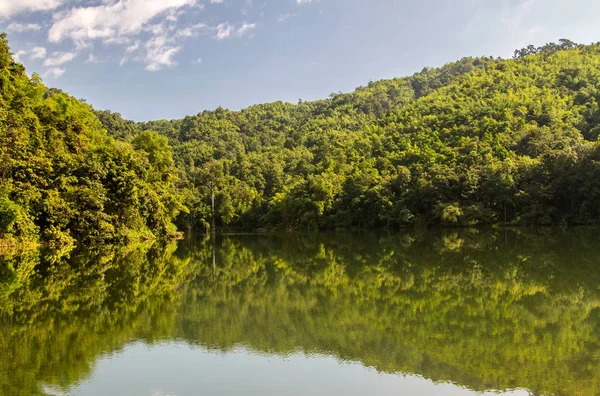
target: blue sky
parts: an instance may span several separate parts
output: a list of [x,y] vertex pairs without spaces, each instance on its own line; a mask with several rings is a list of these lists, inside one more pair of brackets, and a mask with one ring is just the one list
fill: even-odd
[[0,30],[8,32],[12,51],[30,72],[41,74],[47,85],[60,88],[98,108],[116,111],[131,119],[145,120],[178,118],[221,106],[237,110],[252,104],[282,100],[292,102],[324,98],[332,92],[349,91],[372,80],[409,75],[425,66],[438,66],[465,56],[488,55],[510,57],[516,48],[567,38],[586,44],[600,41],[600,0],[221,0],[0,0]]

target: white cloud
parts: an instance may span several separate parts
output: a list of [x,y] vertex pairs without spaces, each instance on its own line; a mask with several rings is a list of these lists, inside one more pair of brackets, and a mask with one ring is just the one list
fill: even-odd
[[46,49],[43,47],[35,47],[30,50],[20,50],[13,54],[13,57],[16,62],[22,62],[22,58],[26,55],[28,55],[30,59],[44,59],[46,56]]
[[237,29],[232,26],[228,22],[220,24],[213,29],[217,31],[213,37],[218,40],[222,40],[235,37],[241,37],[248,33],[257,27],[257,24],[249,24],[245,23],[238,28]]
[[34,23],[26,24],[16,23],[12,23],[7,26],[6,30],[9,32],[19,32],[34,31],[42,29],[40,28],[42,27],[38,24]]
[[192,63],[201,64],[203,63],[203,58],[199,57],[201,58],[199,58],[194,62]]
[[[176,22],[181,15],[185,14],[186,9],[171,9],[168,13],[165,19],[168,21],[172,22]],[[195,8],[201,10],[205,9],[203,4],[195,4]]]
[[59,42],[66,38],[78,43],[96,39],[105,39],[138,34],[151,20],[168,10],[175,10],[182,7],[194,5],[195,0],[122,0],[108,4],[94,6],[74,8],[69,11],[56,14],[53,19],[53,23],[47,36],[50,42]]
[[[47,56],[46,49],[42,47],[16,54],[19,58],[29,54],[32,59],[44,59],[44,65],[51,68],[50,74],[57,77],[62,73],[60,66],[74,59],[84,48],[88,50],[87,63],[94,63],[98,59],[91,53],[94,46],[98,41],[105,45],[116,45],[122,47],[120,66],[129,61],[144,62],[146,70],[153,71],[176,66],[175,56],[183,49],[183,40],[203,34],[209,35],[218,40],[247,36],[256,28],[258,24],[246,23],[238,25],[227,22],[213,25],[202,23],[187,25],[178,25],[179,16],[195,7],[202,8],[201,0],[96,0],[92,3],[77,0],[72,8],[54,13],[48,33],[48,40],[51,44],[66,41],[74,42],[74,48],[69,52],[56,52]],[[73,0],[0,0],[0,3],[7,1],[11,2],[11,8],[18,1],[28,4],[29,9],[36,7],[48,7],[50,3],[62,4]],[[13,23],[13,29],[27,30],[42,29],[39,25],[26,25]],[[224,0],[208,0],[212,3],[224,3]],[[251,4],[250,0],[245,0],[246,7]],[[20,2],[19,9],[26,9]]]
[[88,56],[87,60],[84,62],[89,63],[96,64],[101,62],[98,58],[97,56],[96,56],[92,53],[91,52]]
[[15,62],[21,62],[21,57],[27,54],[27,52],[23,50],[20,50],[13,54],[13,58]]
[[58,66],[71,61],[72,60],[76,57],[76,53],[72,52],[54,52],[51,57],[47,58],[44,62],[44,66]]
[[242,36],[252,30],[256,28],[258,26],[255,24],[244,24],[239,28],[237,29],[236,33],[238,36]]
[[[132,60],[145,63],[146,70],[153,71],[157,71],[166,68],[175,67],[177,63],[174,58],[182,49],[182,41],[187,38],[196,36],[200,34],[209,34],[219,40],[241,37],[248,34],[252,30],[256,28],[256,24],[245,23],[237,27],[226,22],[213,27],[203,23],[192,25],[173,31],[174,28],[156,28],[152,27],[145,29],[154,35],[146,41],[137,40],[125,48],[125,52],[131,55]],[[124,57],[121,61],[121,65],[128,61],[129,57]],[[194,63],[201,63],[203,59],[199,59]]]
[[30,57],[33,59],[42,59],[46,58],[46,54],[47,54],[46,48],[42,47],[35,47],[31,50],[30,54],[31,53]]
[[146,70],[153,71],[157,71],[167,67],[174,67],[177,63],[171,58],[181,50],[181,46],[175,46],[164,36],[156,36],[145,44],[146,53],[143,59],[146,64]]
[[202,23],[198,23],[200,24],[197,24],[180,29],[176,32],[176,36],[181,37],[193,37],[199,34],[200,31],[204,29],[209,29],[208,25]]
[[51,76],[55,78],[56,79],[63,75],[65,73],[66,69],[62,68],[54,67],[45,72],[43,75],[44,77]]
[[314,2],[318,2],[318,0],[297,0],[297,4],[301,5],[304,4],[309,4]]
[[[110,37],[102,40],[104,44],[124,45],[128,45],[132,42],[132,38],[130,37]],[[91,46],[91,42],[86,41],[82,41],[77,43],[77,48],[86,48]]]
[[228,23],[220,23],[216,28],[217,32],[214,37],[218,40],[222,40],[230,37],[232,34],[234,30],[232,26]]
[[277,21],[280,22],[282,22],[293,17],[297,16],[299,14],[293,13],[289,13],[285,14],[282,14],[278,17]]
[[162,23],[150,24],[148,25],[142,30],[152,33],[153,35],[157,35],[164,34],[166,31],[174,29],[172,25],[167,26],[167,24],[160,22]]
[[32,11],[45,11],[52,10],[60,6],[65,0],[0,0],[0,19],[6,19],[23,12]]
[[125,51],[129,53],[132,52],[136,51],[139,47],[141,43],[139,40],[136,40],[135,42],[127,47]]

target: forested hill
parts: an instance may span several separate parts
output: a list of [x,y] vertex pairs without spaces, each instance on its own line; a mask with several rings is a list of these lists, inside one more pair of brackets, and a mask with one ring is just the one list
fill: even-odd
[[600,129],[600,45],[583,46],[564,40],[538,48],[532,46],[515,52],[515,59],[467,58],[440,68],[426,69],[410,77],[373,82],[348,94],[333,94],[326,100],[292,104],[280,102],[258,105],[236,112],[220,108],[178,120],[135,123],[109,111],[97,111],[59,91],[44,87],[38,76],[27,77],[22,66],[11,59],[4,35],[0,45],[0,235],[101,239],[168,235],[174,231],[172,221],[183,230],[201,230],[211,222],[211,194],[215,193],[217,227],[252,230],[261,228],[307,230],[360,227],[461,226],[497,223],[524,224],[582,224],[600,221],[600,151],[597,139]]
[[444,226],[502,223],[537,225],[554,224],[581,224],[600,221],[600,154],[597,138],[600,131],[600,45],[583,46],[563,40],[538,48],[531,46],[515,52],[514,59],[466,58],[441,68],[427,69],[410,77],[373,82],[349,94],[332,94],[330,99],[296,104],[278,102],[254,106],[235,113],[221,108],[179,120],[136,123],[123,120],[116,112],[96,112],[102,122],[112,135],[128,140],[145,130],[156,131],[169,139],[179,171],[181,187],[190,213],[179,217],[180,227],[197,227],[210,221],[210,185],[215,187],[217,225],[248,229],[264,228],[307,229],[402,227],[419,225]]

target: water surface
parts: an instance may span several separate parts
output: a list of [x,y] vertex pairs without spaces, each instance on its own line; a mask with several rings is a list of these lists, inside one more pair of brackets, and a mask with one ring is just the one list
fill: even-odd
[[0,395],[126,395],[165,396],[246,394],[251,395],[398,395],[463,395],[486,394],[541,395],[600,395],[600,229],[570,230],[423,231],[396,233],[348,233],[309,235],[235,235],[193,239],[176,244],[106,247],[73,252],[67,256],[47,251],[7,255],[0,257]]

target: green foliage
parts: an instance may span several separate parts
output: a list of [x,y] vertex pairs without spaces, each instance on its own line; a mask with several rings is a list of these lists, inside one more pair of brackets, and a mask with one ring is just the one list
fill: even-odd
[[189,212],[182,213],[177,221],[182,228],[203,228],[211,221],[211,195],[215,186],[217,226],[240,229],[277,228],[284,229],[387,228],[421,225],[446,225],[459,226],[500,223],[540,225],[594,223],[600,221],[600,187],[599,136],[600,130],[600,45],[583,46],[565,39],[539,48],[530,47],[516,52],[515,59],[466,58],[439,68],[428,68],[410,77],[372,82],[350,94],[332,94],[328,100],[291,104],[279,102],[255,106],[236,112],[218,108],[179,120],[142,123],[134,125],[109,112],[105,126],[114,136],[134,136],[148,130],[155,130],[170,140]]
[[36,234],[37,230],[30,216],[18,205],[10,200],[6,197],[0,197],[0,236],[4,236],[11,235],[23,238],[36,238]]
[[217,227],[243,230],[268,229],[305,230],[347,228],[393,228],[415,226],[463,226],[501,223],[534,225],[599,223],[600,219],[600,71],[600,44],[585,46],[567,40],[517,51],[514,59],[466,58],[439,68],[426,68],[412,76],[368,83],[349,94],[331,94],[330,99],[294,104],[279,102],[252,106],[236,112],[220,108],[180,119],[135,123],[109,111],[97,111],[60,91],[42,86],[39,76],[26,77],[23,66],[12,61],[4,35],[0,55],[0,183],[11,184],[5,207],[20,208],[22,221],[35,224],[19,232],[7,208],[5,233],[35,233],[47,238],[102,240],[138,235],[149,237],[172,234],[176,225],[185,230],[203,230],[215,219]]
[[166,138],[147,132],[136,137],[133,145],[115,140],[107,134],[91,107],[57,90],[45,88],[38,75],[27,78],[23,66],[12,61],[5,35],[1,35],[0,43],[0,237],[17,237],[50,240],[60,244],[72,245],[75,240],[83,242],[113,241],[136,235],[147,237],[160,237],[174,232],[173,220],[183,208],[175,184],[177,179],[170,148]]

